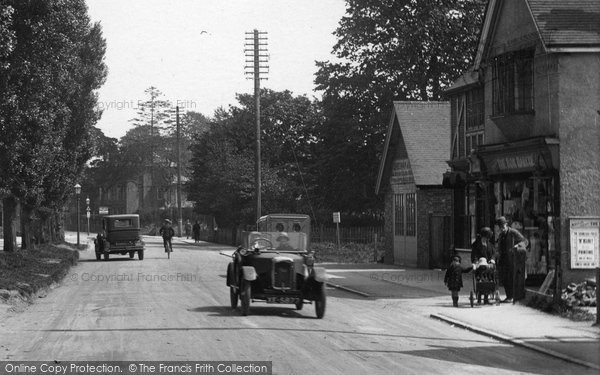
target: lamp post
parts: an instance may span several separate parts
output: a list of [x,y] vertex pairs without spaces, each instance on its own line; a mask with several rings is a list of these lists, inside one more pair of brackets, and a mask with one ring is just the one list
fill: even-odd
[[89,196],[87,197],[86,198],[86,208],[87,226],[87,234],[89,238],[90,232],[90,217],[91,213],[90,206],[90,200]]
[[77,197],[77,216],[76,214],[77,220],[77,247],[79,247],[80,243],[80,219],[79,215],[80,209],[80,201],[81,185],[77,183],[75,186],[75,193]]

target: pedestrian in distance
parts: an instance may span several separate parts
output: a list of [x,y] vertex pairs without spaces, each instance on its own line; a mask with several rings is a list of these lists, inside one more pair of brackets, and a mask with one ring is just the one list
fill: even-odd
[[444,283],[448,288],[451,292],[452,299],[454,307],[458,307],[458,303],[459,297],[458,293],[463,286],[462,277],[462,273],[466,273],[471,271],[472,267],[464,268],[461,265],[462,258],[458,255],[454,255],[450,264],[445,274]]
[[175,233],[175,232],[171,224],[171,220],[167,219],[164,220],[164,225],[160,228],[159,233],[162,237],[163,239],[163,243],[165,247],[165,251],[166,253],[168,248],[171,252],[173,251],[172,244],[172,237],[174,237]]
[[192,225],[189,219],[186,221],[185,228],[186,239],[189,239],[192,231]]
[[192,233],[195,243],[198,243],[200,239],[200,231],[201,229],[200,224],[198,220],[196,220],[192,228]]
[[528,244],[528,240],[517,230],[508,226],[508,223],[505,217],[499,216],[495,222],[499,230],[496,255],[500,279],[505,289],[506,298],[501,302],[512,302],[514,297],[515,287],[519,287],[518,298],[524,293],[524,259],[522,269],[520,272],[520,260],[526,253],[526,248]]

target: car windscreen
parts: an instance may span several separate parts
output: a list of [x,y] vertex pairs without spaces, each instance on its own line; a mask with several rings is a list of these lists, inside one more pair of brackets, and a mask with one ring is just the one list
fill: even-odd
[[[299,232],[288,233],[284,232],[251,232],[248,239],[248,243],[252,246],[256,239],[261,238],[267,239],[272,245],[272,249],[283,251],[306,251],[307,245],[307,237],[305,233]],[[259,246],[266,246],[264,242],[259,241]]]

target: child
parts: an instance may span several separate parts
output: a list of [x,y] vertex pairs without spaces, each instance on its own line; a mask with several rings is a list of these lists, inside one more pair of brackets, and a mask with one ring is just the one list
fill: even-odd
[[458,255],[453,255],[452,261],[445,274],[444,283],[448,288],[451,292],[453,304],[454,307],[458,307],[458,300],[459,298],[458,293],[463,286],[462,279],[462,273],[470,272],[471,268],[467,268],[463,269],[461,266],[461,257]]
[[494,278],[493,271],[494,273],[495,263],[492,259],[488,264],[486,257],[480,257],[477,263],[473,263],[473,268],[475,276],[477,283],[481,283],[478,288],[477,299],[477,304],[481,303],[481,297],[483,294],[484,300],[484,304],[489,304],[489,293],[487,292],[492,292],[495,287],[494,282]]

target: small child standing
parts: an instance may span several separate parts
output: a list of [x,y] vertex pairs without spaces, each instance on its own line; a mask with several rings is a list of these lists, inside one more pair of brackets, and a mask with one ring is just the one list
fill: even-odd
[[454,307],[458,307],[458,300],[459,298],[458,293],[463,286],[462,279],[462,273],[468,273],[472,268],[463,268],[461,265],[461,257],[458,255],[453,255],[451,263],[446,272],[444,280],[444,283],[448,288],[451,292],[453,304]]

